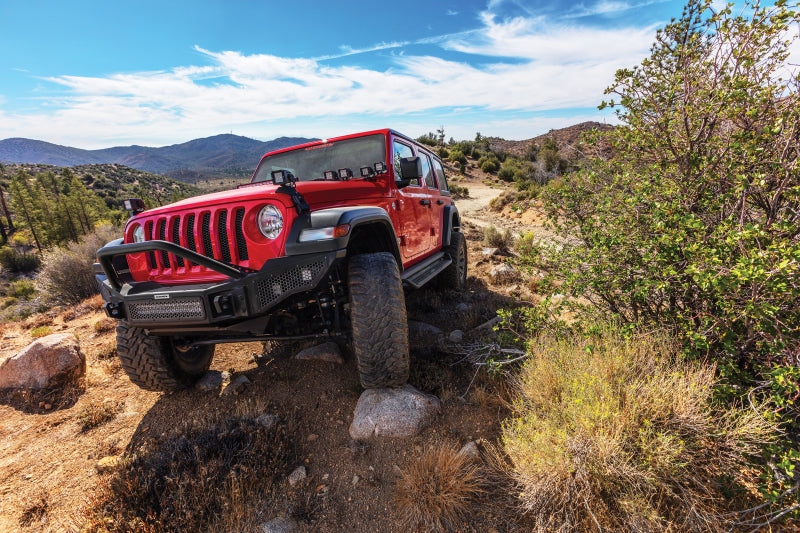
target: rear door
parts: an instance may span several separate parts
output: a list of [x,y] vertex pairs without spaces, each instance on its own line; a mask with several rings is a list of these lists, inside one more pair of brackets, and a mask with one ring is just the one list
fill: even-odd
[[[425,188],[422,180],[416,179],[410,185],[398,190],[398,198],[397,202],[401,228],[400,241],[400,248],[404,260],[413,258],[426,252],[430,247],[430,196]],[[415,156],[411,144],[401,139],[394,138],[393,143],[393,164],[396,181],[401,179],[400,170],[400,158]]]
[[430,225],[430,248],[435,248],[441,245],[441,233],[443,213],[443,202],[439,191],[437,177],[435,173],[431,156],[425,152],[419,151],[422,163],[423,173],[423,179],[425,186],[428,202],[426,205],[429,211]]

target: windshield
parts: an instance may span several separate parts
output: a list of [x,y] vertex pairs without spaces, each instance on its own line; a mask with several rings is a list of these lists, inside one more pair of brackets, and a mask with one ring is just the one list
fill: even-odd
[[263,159],[256,171],[251,183],[257,183],[271,180],[271,172],[277,170],[285,170],[292,173],[298,181],[325,180],[325,171],[331,171],[338,174],[338,170],[346,168],[352,170],[352,177],[361,177],[360,168],[365,167],[370,167],[374,173],[377,162],[383,164],[385,169],[385,137],[381,134],[347,139],[288,151],[269,156]]

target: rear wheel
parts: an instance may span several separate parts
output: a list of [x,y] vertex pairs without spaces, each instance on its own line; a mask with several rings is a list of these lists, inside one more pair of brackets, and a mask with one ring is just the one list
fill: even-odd
[[348,280],[353,343],[353,350],[356,356],[361,384],[365,389],[401,386],[407,382],[409,375],[409,355],[407,319],[404,294],[398,266],[392,253],[380,252],[353,256],[350,260]]
[[467,260],[468,256],[467,251],[466,240],[461,232],[453,231],[451,235],[450,245],[443,247],[443,251],[450,256],[452,262],[439,276],[439,284],[442,288],[456,290],[461,290],[465,288],[467,275]]
[[143,329],[130,326],[125,321],[119,321],[117,327],[117,351],[122,367],[133,383],[144,389],[154,391],[173,391],[192,385],[205,375],[210,366],[214,351],[214,345],[187,347],[176,344],[171,338],[148,335]]

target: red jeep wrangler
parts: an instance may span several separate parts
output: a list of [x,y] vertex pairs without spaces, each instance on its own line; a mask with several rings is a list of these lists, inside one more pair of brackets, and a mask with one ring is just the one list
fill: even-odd
[[95,269],[108,316],[117,319],[117,351],[123,367],[133,382],[147,390],[171,390],[190,385],[207,372],[217,343],[322,337],[351,340],[362,385],[366,388],[399,386],[407,381],[409,370],[408,333],[403,285],[418,288],[436,278],[447,288],[460,289],[465,286],[467,257],[458,213],[450,196],[441,160],[428,148],[393,130],[386,129],[321,140],[269,153],[262,158],[249,184],[227,191],[204,195],[146,211],[140,199],[125,200],[133,215],[126,224],[123,237],[100,248]]

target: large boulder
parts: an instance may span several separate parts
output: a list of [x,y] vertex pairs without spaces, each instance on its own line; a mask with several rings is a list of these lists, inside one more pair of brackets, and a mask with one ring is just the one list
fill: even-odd
[[14,388],[43,389],[55,388],[72,382],[84,375],[86,370],[86,362],[78,342],[73,334],[62,333],[49,335],[36,340],[16,354],[0,362],[0,389]]
[[370,389],[363,392],[357,404],[354,415],[354,419],[349,430],[351,437],[357,440],[362,440],[374,437],[397,437],[402,438],[414,436],[437,414],[440,408],[440,401],[434,396],[422,393],[407,383],[399,388]]

